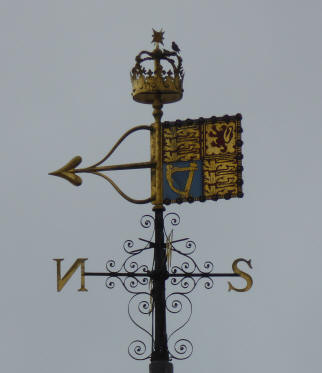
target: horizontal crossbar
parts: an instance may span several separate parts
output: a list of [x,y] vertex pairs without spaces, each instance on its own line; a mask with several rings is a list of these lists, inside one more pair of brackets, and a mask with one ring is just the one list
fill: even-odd
[[[155,273],[138,273],[110,272],[112,273],[104,272],[86,272],[85,271],[84,276],[91,276],[112,277],[155,277]],[[240,275],[235,273],[190,273],[192,274],[186,273],[178,273],[172,274],[168,273],[166,277],[187,277],[185,278],[192,277],[240,277]]]

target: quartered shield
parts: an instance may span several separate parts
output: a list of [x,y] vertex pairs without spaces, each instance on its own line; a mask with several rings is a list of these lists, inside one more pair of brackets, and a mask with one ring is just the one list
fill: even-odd
[[165,204],[199,201],[204,201],[208,199],[217,200],[221,198],[229,199],[233,197],[242,197],[242,169],[241,113],[234,116],[203,118],[193,120],[189,119],[184,121],[164,122],[162,127],[163,131],[162,138],[163,178],[163,198]]

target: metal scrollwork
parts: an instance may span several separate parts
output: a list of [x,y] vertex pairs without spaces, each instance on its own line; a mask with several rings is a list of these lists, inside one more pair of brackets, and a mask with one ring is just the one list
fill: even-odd
[[[168,271],[164,274],[169,281],[168,292],[165,299],[166,303],[166,310],[174,319],[175,324],[179,324],[168,334],[169,358],[182,360],[190,357],[193,351],[193,345],[188,339],[184,338],[175,339],[178,334],[190,320],[192,315],[192,304],[187,295],[193,291],[199,283],[206,289],[211,289],[214,285],[213,275],[214,265],[211,261],[206,261],[200,266],[192,257],[196,250],[196,243],[188,238],[173,240],[173,228],[180,224],[180,216],[176,213],[170,212],[164,216],[164,236],[166,240],[164,247],[167,251]],[[154,343],[154,334],[155,326],[154,311],[155,303],[152,283],[156,275],[153,259],[151,268],[146,264],[142,264],[136,259],[145,253],[149,253],[154,246],[155,228],[155,218],[150,215],[144,215],[140,220],[141,228],[150,229],[150,240],[139,238],[145,242],[145,246],[136,249],[133,240],[127,239],[123,245],[123,250],[128,256],[121,266],[117,266],[114,260],[107,260],[106,265],[107,274],[106,287],[112,290],[116,285],[116,281],[120,282],[124,289],[132,295],[128,305],[128,313],[131,321],[149,337],[151,348],[147,349],[147,343],[141,339],[137,339],[131,342],[128,348],[129,355],[136,360],[144,360],[150,358]],[[172,260],[169,256],[173,256]]]
[[168,213],[164,216],[164,220],[165,226],[168,220],[169,220],[171,225],[174,226],[176,226],[180,224],[180,217],[177,213],[171,212],[169,213]]
[[[142,324],[144,320],[138,320],[137,315],[150,316],[151,312],[150,305],[150,294],[142,292],[133,295],[129,302],[128,307],[128,314],[132,322],[141,330],[149,336],[151,343],[153,343],[153,336]],[[136,340],[131,342],[128,348],[128,352],[130,356],[136,360],[143,360],[147,359],[152,355],[148,353],[145,343],[141,340]],[[134,318],[136,315],[136,319]]]
[[182,312],[186,315],[184,321],[173,331],[169,335],[168,339],[169,351],[172,358],[182,360],[187,358],[191,356],[193,349],[192,343],[187,339],[182,339],[176,340],[172,337],[177,333],[190,321],[192,313],[192,304],[189,298],[184,294],[179,292],[175,292],[168,295],[166,299],[166,307],[169,312],[173,314],[177,314]]
[[149,227],[153,226],[154,222],[154,217],[150,215],[143,215],[140,220],[140,225],[144,228],[151,228]]
[[193,351],[193,346],[191,342],[187,339],[182,338],[182,339],[177,340],[174,344],[173,348],[174,352],[170,353],[172,358],[178,360],[184,360],[188,358],[192,355]]
[[194,241],[190,240],[188,240],[187,242],[186,240],[185,248],[189,250],[189,251],[184,254],[189,255],[190,255],[194,253],[196,249],[196,245]]
[[131,342],[128,348],[128,353],[133,359],[138,360],[145,360],[150,358],[151,354],[150,353],[147,357],[147,349],[146,345],[143,341],[139,340],[135,340]]
[[188,277],[173,277],[170,282],[171,284],[172,285],[177,286],[175,285],[180,285],[182,289],[182,293],[183,292],[186,294],[190,293],[196,286],[198,279],[197,282],[194,278]]

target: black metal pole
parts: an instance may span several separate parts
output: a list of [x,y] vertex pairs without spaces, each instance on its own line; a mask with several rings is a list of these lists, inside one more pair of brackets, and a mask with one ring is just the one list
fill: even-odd
[[155,236],[154,259],[154,263],[153,284],[152,293],[154,304],[154,322],[155,338],[152,355],[151,356],[151,361],[158,360],[169,360],[169,356],[167,343],[166,322],[166,317],[165,284],[167,271],[166,264],[166,254],[164,242],[164,232],[163,209],[161,208],[155,210]]
[[152,278],[153,285],[152,290],[152,294],[154,305],[154,341],[153,350],[151,356],[150,373],[173,373],[173,367],[171,363],[169,363],[169,354],[167,341],[166,322],[166,306],[165,283],[168,276],[166,257],[166,252],[164,240],[164,225],[163,214],[164,208],[155,208],[155,236],[154,259],[154,266]]

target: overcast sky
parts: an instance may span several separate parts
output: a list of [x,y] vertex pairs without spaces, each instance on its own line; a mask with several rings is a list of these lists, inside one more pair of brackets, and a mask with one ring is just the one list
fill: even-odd
[[[321,61],[322,1],[273,0],[269,1],[170,1],[0,0],[0,81],[1,129],[0,143],[1,181],[1,244],[0,371],[8,373],[29,373],[148,372],[148,361],[136,362],[127,355],[128,343],[143,336],[127,317],[128,295],[119,284],[114,290],[106,289],[103,278],[86,279],[87,293],[78,293],[79,278],[76,274],[60,293],[56,293],[56,268],[52,258],[64,258],[63,272],[79,257],[89,258],[85,267],[90,271],[104,271],[106,259],[115,259],[120,264],[125,257],[122,248],[123,241],[132,237],[139,248],[138,237],[150,238],[139,225],[140,216],[151,212],[151,205],[134,205],[122,199],[107,182],[97,176],[83,175],[83,186],[76,188],[65,180],[48,176],[49,172],[62,166],[75,155],[82,155],[84,167],[101,159],[125,131],[138,124],[150,124],[153,119],[151,106],[135,103],[131,97],[130,71],[136,55],[143,49],[152,49],[152,28],[165,30],[165,47],[169,48],[174,39],[180,47],[185,71],[183,101],[164,106],[164,120],[185,119],[243,113],[244,198],[227,201],[174,205],[166,209],[181,214],[181,224],[174,232],[174,238],[191,237],[197,244],[196,261],[213,260],[217,272],[229,272],[234,258],[252,258],[254,286],[248,293],[227,292],[227,279],[219,279],[211,291],[200,287],[192,294],[193,312],[191,321],[180,336],[190,339],[195,347],[192,357],[185,361],[174,361],[175,373],[192,372],[302,373],[318,371],[321,365],[322,323],[322,277],[321,198],[322,184]],[[117,163],[149,160],[149,136],[145,133],[132,135],[109,161]],[[150,188],[148,171],[129,171],[113,175],[127,193],[136,198],[147,198]]]

